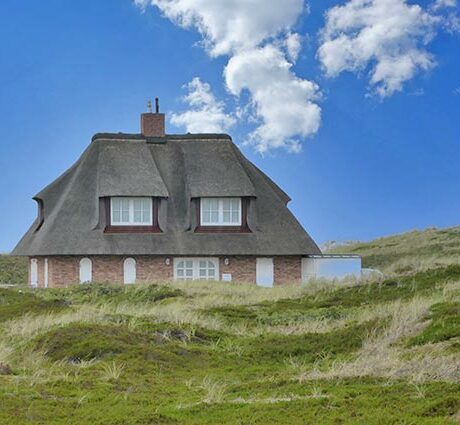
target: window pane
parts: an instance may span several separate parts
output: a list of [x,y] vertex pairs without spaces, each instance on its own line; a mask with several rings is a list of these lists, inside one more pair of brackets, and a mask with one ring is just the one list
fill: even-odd
[[115,223],[119,223],[121,220],[121,203],[119,199],[114,198],[113,200],[112,198],[112,222]]
[[201,222],[204,224],[214,224],[218,223],[219,215],[219,200],[211,198],[201,198],[202,208],[202,213]]
[[118,210],[113,210],[112,221],[114,223],[119,223],[120,221],[120,211]]
[[148,224],[149,224],[152,222],[151,217],[151,205],[152,203],[150,199],[143,199],[142,202],[142,222]]
[[124,222],[126,223],[130,221],[129,218],[129,200],[127,199],[122,199],[121,202],[121,206],[122,212],[121,210],[122,215],[121,216],[122,222]]
[[211,221],[211,216],[210,211],[203,211],[201,219],[202,223],[210,223]]
[[223,222],[226,223],[230,222],[231,220],[231,213],[229,211],[225,211],[224,209],[223,216]]
[[193,263],[190,259],[190,261],[186,261],[185,263],[185,267],[189,269],[193,269]]
[[142,209],[142,200],[140,199],[134,199],[133,202],[134,210],[137,211],[141,211]]
[[120,211],[121,209],[121,203],[119,199],[115,198],[113,199],[112,200],[112,210],[115,211],[115,210]]
[[217,223],[219,222],[218,211],[211,211],[211,215],[210,220],[211,223]]

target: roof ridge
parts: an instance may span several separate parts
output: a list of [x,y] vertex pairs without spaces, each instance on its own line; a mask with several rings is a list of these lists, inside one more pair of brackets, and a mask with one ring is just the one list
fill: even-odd
[[154,142],[172,140],[179,140],[183,139],[188,140],[203,140],[208,139],[212,140],[219,139],[223,139],[232,141],[231,136],[225,133],[197,133],[175,134],[167,134],[163,137],[147,137],[142,134],[138,133],[125,133],[101,132],[93,135],[91,139],[92,142],[96,140],[102,139],[117,140],[140,140],[150,142]]

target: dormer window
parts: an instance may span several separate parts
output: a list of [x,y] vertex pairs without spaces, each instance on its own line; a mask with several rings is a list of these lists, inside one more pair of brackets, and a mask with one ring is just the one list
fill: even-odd
[[200,216],[201,219],[200,224],[202,226],[241,226],[242,222],[242,207],[241,198],[201,198],[200,209],[201,207]]
[[248,211],[249,199],[244,197],[204,197],[198,199],[197,207],[198,223],[194,232],[203,233],[252,233],[248,226],[247,215]]
[[144,197],[111,197],[111,226],[149,226],[153,225],[152,212],[152,198]]

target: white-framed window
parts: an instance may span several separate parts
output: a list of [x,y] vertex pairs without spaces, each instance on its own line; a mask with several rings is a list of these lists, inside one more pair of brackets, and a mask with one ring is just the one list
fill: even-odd
[[219,280],[219,262],[218,258],[174,258],[174,280]]
[[200,225],[207,226],[240,226],[242,223],[242,217],[241,198],[201,198],[200,203],[200,216],[201,220]]
[[146,197],[111,197],[111,225],[122,226],[134,226],[138,225],[140,226],[153,225],[153,211],[152,198]]

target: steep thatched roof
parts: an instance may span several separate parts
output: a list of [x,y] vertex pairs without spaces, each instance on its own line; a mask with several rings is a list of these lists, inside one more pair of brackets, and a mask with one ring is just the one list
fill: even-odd
[[[163,138],[147,138],[137,134],[96,134],[90,145],[74,165],[56,180],[36,195],[35,199],[43,204],[43,220],[37,219],[13,251],[17,255],[213,255],[298,255],[317,254],[321,251],[286,207],[289,197],[268,177],[244,157],[228,136],[208,134],[167,135]],[[109,196],[153,196],[162,198],[158,220],[163,233],[110,234],[104,233],[105,219],[99,198]],[[195,233],[196,209],[193,199],[203,196],[242,196],[250,198],[248,221],[252,233]]]

